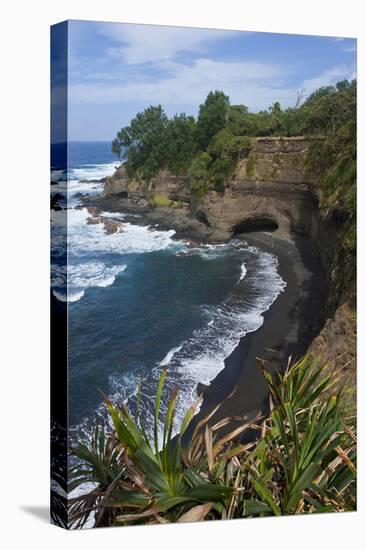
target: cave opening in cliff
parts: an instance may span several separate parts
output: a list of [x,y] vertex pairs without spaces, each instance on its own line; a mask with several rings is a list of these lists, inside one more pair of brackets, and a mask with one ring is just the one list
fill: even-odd
[[244,233],[264,231],[268,232],[272,232],[278,229],[278,225],[277,221],[273,218],[269,216],[261,216],[263,217],[258,217],[246,219],[239,222],[233,226],[232,231],[233,236]]
[[210,224],[206,215],[204,212],[199,211],[198,213],[197,211],[197,219],[207,227],[210,227]]

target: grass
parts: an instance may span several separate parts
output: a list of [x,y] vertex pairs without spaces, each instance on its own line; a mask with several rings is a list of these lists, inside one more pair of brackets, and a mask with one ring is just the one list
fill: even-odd
[[163,207],[178,208],[181,206],[180,202],[176,201],[170,199],[164,195],[154,195],[150,198],[149,202],[152,207]]
[[246,175],[250,178],[254,177],[255,169],[255,160],[253,156],[251,154],[248,158],[246,168]]
[[[354,413],[342,398],[341,392],[334,393],[335,381],[334,376],[326,376],[324,367],[306,357],[281,373],[264,370],[270,397],[270,413],[268,418],[242,424],[231,431],[231,418],[224,418],[213,425],[210,421],[220,405],[196,425],[188,445],[183,445],[182,439],[196,411],[200,398],[188,410],[177,437],[173,437],[176,391],[171,396],[163,427],[159,425],[158,418],[167,370],[163,370],[156,392],[154,433],[151,439],[145,431],[140,413],[133,419],[124,403],[117,405],[105,399],[114,428],[109,434],[100,425],[96,425],[92,445],[78,444],[71,450],[80,463],[72,469],[70,490],[87,481],[95,482],[95,489],[88,494],[70,501],[70,527],[81,528],[92,513],[95,517],[95,526],[181,522],[262,516],[354,510],[356,506],[356,438]],[[249,428],[257,430],[257,439],[245,445],[240,442],[240,436]],[[160,445],[158,439],[159,426],[163,433]],[[228,433],[222,436],[224,426]]]

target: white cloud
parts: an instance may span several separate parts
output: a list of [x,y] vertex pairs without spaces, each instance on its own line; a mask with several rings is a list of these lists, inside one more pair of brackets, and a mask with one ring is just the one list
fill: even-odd
[[218,89],[222,90],[230,96],[232,104],[241,103],[247,105],[253,110],[258,110],[266,108],[274,101],[279,101],[284,106],[289,106],[295,103],[297,90],[304,88],[307,96],[319,87],[331,85],[343,79],[351,79],[355,77],[355,68],[345,65],[335,66],[312,78],[306,79],[298,86],[289,86],[284,79],[287,75],[286,70],[280,66],[269,65],[252,62],[233,62],[215,61],[208,59],[198,59],[190,66],[178,63],[168,62],[162,64],[170,70],[162,77],[158,79],[145,78],[129,79],[124,82],[118,81],[103,82],[102,75],[94,74],[95,82],[72,84],[69,89],[69,100],[73,103],[95,103],[100,104],[136,101],[148,104],[161,104],[165,107],[184,104],[196,107],[202,102],[210,90]]
[[353,53],[357,51],[357,39],[353,38],[343,37],[334,37],[333,40],[337,42],[341,42],[344,44],[345,42],[345,44],[342,48],[343,53],[344,52],[348,52]]
[[134,81],[129,79],[125,82],[111,82],[107,85],[95,75],[97,82],[89,83],[71,84],[69,91],[69,99],[74,103],[103,103],[137,101],[156,104],[171,105],[191,104],[197,107],[203,100],[209,91],[215,89],[221,89],[230,96],[232,103],[242,103],[259,108],[267,107],[275,98],[287,103],[295,100],[296,95],[281,88],[280,83],[286,72],[282,67],[267,64],[251,62],[233,62],[215,61],[203,58],[195,60],[191,66],[170,62],[164,63],[165,68],[170,70],[160,79],[139,78]]
[[113,57],[118,58],[122,58],[125,63],[130,64],[138,64],[163,61],[173,59],[179,54],[185,52],[192,52],[200,54],[207,52],[207,44],[216,40],[230,37],[234,37],[237,33],[233,31],[211,30],[174,27],[161,27],[149,25],[111,24],[104,24],[99,26],[99,32],[111,39],[115,42],[115,46],[109,48],[108,53]]
[[335,84],[337,82],[345,79],[352,80],[356,74],[354,66],[344,65],[339,65],[341,66],[336,66],[325,71],[321,74],[315,77],[308,79],[304,79],[302,86],[305,90],[306,95],[310,94],[318,88]]
[[222,90],[229,95],[232,104],[245,104],[252,110],[259,110],[267,108],[275,101],[279,101],[284,107],[294,105],[296,101],[297,91],[303,87],[307,96],[320,87],[331,85],[343,79],[351,80],[356,77],[355,68],[346,65],[336,66],[312,78],[306,79],[298,86],[289,86],[284,79],[286,72],[280,67],[251,62],[230,62],[214,61],[207,59],[197,59],[190,68],[182,64],[169,64],[171,74],[158,80],[147,79],[129,80],[125,82],[103,83],[102,79],[95,82],[72,84],[69,88],[69,99],[72,104],[85,103],[97,104],[139,102],[147,104],[162,104],[165,108],[183,105],[192,105],[193,109],[197,109],[198,105],[203,101],[209,91],[216,89]]

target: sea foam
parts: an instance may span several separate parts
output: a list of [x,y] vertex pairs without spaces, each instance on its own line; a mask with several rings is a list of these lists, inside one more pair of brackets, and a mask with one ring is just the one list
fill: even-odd
[[238,282],[241,282],[244,278],[247,272],[246,268],[245,263],[242,263],[241,266],[241,271],[240,276]]
[[[183,242],[173,240],[174,230],[165,231],[153,229],[149,227],[120,222],[119,230],[112,234],[106,233],[103,223],[93,224],[87,224],[90,214],[86,208],[58,212],[54,212],[52,216],[53,227],[52,242],[55,258],[67,245],[67,270],[65,265],[52,264],[52,286],[57,299],[64,300],[66,295],[65,290],[67,284],[68,288],[67,301],[76,301],[83,298],[85,289],[89,287],[106,287],[114,283],[117,275],[126,269],[127,265],[122,261],[126,255],[147,253],[166,249],[179,250],[186,246]],[[105,262],[98,259],[104,257],[109,254],[109,262],[114,262],[114,265],[109,265]],[[106,217],[115,218],[114,214],[102,213]]]
[[51,176],[52,180],[57,184],[52,186],[51,193],[61,193],[67,195],[68,206],[75,207],[78,203],[78,198],[74,196],[79,194],[88,195],[96,195],[103,191],[104,185],[103,178],[113,175],[116,168],[116,163],[110,163],[106,164],[96,165],[91,164],[83,166],[82,168],[70,168],[66,174],[60,171],[52,171]]

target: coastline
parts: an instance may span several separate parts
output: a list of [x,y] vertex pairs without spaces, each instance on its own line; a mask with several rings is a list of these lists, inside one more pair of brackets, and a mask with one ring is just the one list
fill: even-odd
[[[271,368],[284,369],[290,356],[294,362],[305,353],[312,340],[320,331],[324,321],[324,307],[327,291],[324,273],[317,258],[313,254],[307,241],[300,238],[293,240],[277,237],[276,234],[254,233],[241,236],[248,243],[276,255],[279,261],[278,269],[282,278],[287,284],[284,291],[277,298],[268,310],[263,313],[263,324],[257,330],[242,337],[237,347],[225,360],[225,367],[211,382],[209,386],[203,388],[204,397],[200,410],[195,416],[191,426],[187,433],[187,439],[197,423],[209,413],[218,403],[222,402],[221,407],[209,421],[210,426],[226,416],[237,417],[227,427],[220,430],[220,435],[226,434],[244,421],[250,421],[258,415],[266,416],[268,412],[268,388],[261,371],[263,363]],[[248,430],[244,440],[249,440],[255,435]],[[236,387],[235,393],[229,399],[225,400]]]

